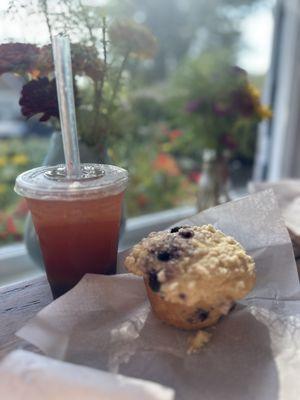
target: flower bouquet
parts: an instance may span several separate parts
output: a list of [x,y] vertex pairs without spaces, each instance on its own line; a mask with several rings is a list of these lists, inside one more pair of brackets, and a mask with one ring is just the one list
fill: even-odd
[[[48,35],[48,44],[42,45],[23,43],[4,43],[0,45],[0,74],[9,73],[15,74],[24,80],[19,102],[23,116],[27,118],[38,117],[40,121],[52,125],[54,132],[44,164],[51,165],[62,163],[64,159],[61,134],[59,132],[59,115],[51,40],[54,35],[62,33],[69,36],[71,42],[72,66],[74,80],[75,100],[81,162],[111,163],[107,151],[108,147],[113,144],[124,130],[122,123],[126,117],[126,83],[130,81],[129,64],[152,57],[156,49],[156,40],[147,28],[130,20],[115,20],[105,15],[103,8],[85,5],[79,0],[59,0],[54,4],[46,0],[36,0],[28,2],[24,0],[11,0],[8,14],[16,18],[19,11],[26,12],[29,17],[34,15],[44,22]],[[41,255],[30,218],[28,218],[25,231],[25,242],[31,256],[40,264]],[[124,227],[124,215],[121,226]]]
[[[101,149],[107,145],[108,138],[117,130],[124,96],[124,83],[126,79],[125,72],[129,62],[139,59],[152,58],[155,52],[156,44],[155,38],[147,28],[130,20],[113,20],[104,15],[102,9],[98,7],[86,6],[79,0],[71,1],[58,1],[52,11],[46,0],[37,0],[29,4],[25,1],[17,0],[10,2],[9,13],[15,16],[22,4],[29,14],[36,13],[44,20],[48,30],[50,44],[38,47],[34,44],[18,43],[5,43],[0,45],[0,75],[7,72],[19,75],[25,79],[19,103],[23,115],[28,118],[38,115],[40,121],[50,121],[57,130],[59,117],[51,40],[53,35],[62,32],[70,37],[71,41],[72,61],[78,129],[81,140],[90,146],[96,146]],[[127,73],[127,81],[130,79]]]
[[173,106],[178,112],[174,122],[186,132],[176,141],[173,151],[178,154],[182,149],[182,154],[195,159],[202,159],[202,173],[200,177],[199,185],[205,184],[205,191],[209,187],[210,194],[203,193],[202,187],[198,198],[209,197],[209,202],[198,204],[199,210],[228,200],[229,161],[238,156],[251,159],[255,149],[255,134],[257,130],[258,123],[273,116],[271,110],[261,103],[259,90],[249,81],[246,71],[237,66],[232,66],[223,54],[221,55],[204,54],[200,59],[191,61],[183,66],[177,73],[175,79],[176,95],[172,98]]

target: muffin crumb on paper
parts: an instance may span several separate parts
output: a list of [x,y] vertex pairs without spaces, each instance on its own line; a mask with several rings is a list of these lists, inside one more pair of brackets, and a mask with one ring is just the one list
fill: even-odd
[[203,330],[199,330],[195,335],[190,336],[187,342],[188,346],[187,354],[191,354],[196,353],[202,348],[210,341],[212,334],[207,332]]

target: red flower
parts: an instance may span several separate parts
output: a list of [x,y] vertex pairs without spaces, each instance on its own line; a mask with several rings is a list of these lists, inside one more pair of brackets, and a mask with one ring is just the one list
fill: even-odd
[[200,181],[201,173],[198,171],[191,171],[188,176],[189,180],[195,183],[198,183]]
[[182,136],[183,134],[183,132],[182,131],[177,129],[178,130],[173,130],[168,133],[168,136],[171,141],[175,141],[177,138]]

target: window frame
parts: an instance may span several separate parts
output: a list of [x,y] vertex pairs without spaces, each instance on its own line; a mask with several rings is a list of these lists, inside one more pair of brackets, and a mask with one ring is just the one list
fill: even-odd
[[299,45],[300,39],[300,22],[299,18],[300,0],[277,0],[274,12],[274,28],[272,54],[270,69],[267,77],[264,94],[264,101],[271,106],[274,115],[270,121],[262,123],[259,129],[259,133],[254,172],[254,181],[274,181],[286,178],[300,177],[300,160],[298,154],[300,143],[300,118],[299,114],[300,94],[300,75],[299,71],[300,51]]

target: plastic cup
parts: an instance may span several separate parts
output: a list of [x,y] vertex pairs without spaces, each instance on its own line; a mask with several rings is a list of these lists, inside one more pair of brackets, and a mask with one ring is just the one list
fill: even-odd
[[36,168],[25,172],[18,176],[16,180],[15,191],[26,198],[41,247],[47,275],[54,298],[58,297],[73,287],[86,273],[107,274],[116,274],[117,254],[122,201],[128,180],[127,170],[112,165],[90,164],[82,164],[81,168],[85,169],[85,177],[79,180],[68,180],[64,174],[65,167],[61,166]]

